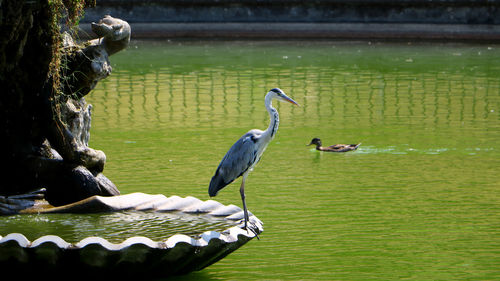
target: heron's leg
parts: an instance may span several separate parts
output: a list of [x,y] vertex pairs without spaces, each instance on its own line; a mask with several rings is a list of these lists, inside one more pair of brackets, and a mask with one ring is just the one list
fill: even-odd
[[244,187],[246,177],[244,176],[242,180],[242,183],[240,187],[240,193],[242,200],[244,212],[244,229],[248,231],[249,230],[253,233],[254,233],[258,240],[259,238],[257,231],[255,230],[251,227],[247,228],[249,222],[250,223],[255,227],[255,225],[251,222],[249,220],[248,210],[247,210],[245,198]]
[[240,193],[243,205],[244,215],[244,229],[247,229],[247,224],[249,220],[248,212],[247,209],[246,205],[244,189],[245,181],[245,177],[243,177],[241,186],[240,187]]

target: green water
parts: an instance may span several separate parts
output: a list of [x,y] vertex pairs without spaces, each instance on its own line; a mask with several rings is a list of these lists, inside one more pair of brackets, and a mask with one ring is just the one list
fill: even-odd
[[[94,105],[90,146],[105,151],[107,158],[105,173],[124,194],[138,191],[209,199],[207,191],[210,179],[223,155],[240,136],[252,128],[267,129],[269,117],[264,107],[264,96],[270,88],[279,87],[302,106],[295,107],[287,103],[274,103],[280,114],[280,126],[276,137],[246,182],[247,206],[264,224],[264,233],[221,261],[201,271],[184,276],[183,280],[500,280],[500,63],[500,45],[426,45],[319,42],[169,42],[158,42],[131,42],[130,49],[112,56],[113,74],[98,85],[86,100]],[[322,153],[306,146],[313,137],[320,137],[325,145],[363,142],[358,151],[342,154]],[[215,199],[224,204],[241,205],[238,180],[220,192]]]

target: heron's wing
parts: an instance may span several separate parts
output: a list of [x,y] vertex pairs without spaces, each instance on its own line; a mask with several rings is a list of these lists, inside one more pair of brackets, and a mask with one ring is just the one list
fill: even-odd
[[209,187],[209,196],[216,196],[217,192],[232,182],[248,170],[258,160],[257,150],[258,152],[258,139],[259,135],[252,131],[250,131],[244,135],[236,142],[233,145],[226,154],[220,163],[215,173],[211,180]]

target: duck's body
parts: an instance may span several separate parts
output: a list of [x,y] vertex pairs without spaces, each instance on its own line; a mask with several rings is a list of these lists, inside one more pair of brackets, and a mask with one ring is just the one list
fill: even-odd
[[313,138],[311,141],[310,145],[316,144],[316,150],[330,152],[346,152],[355,150],[359,147],[361,143],[357,144],[337,144],[326,147],[323,147],[320,139],[318,138]]

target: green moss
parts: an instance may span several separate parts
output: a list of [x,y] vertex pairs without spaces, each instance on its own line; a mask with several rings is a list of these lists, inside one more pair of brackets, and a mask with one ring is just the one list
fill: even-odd
[[62,43],[61,25],[64,24],[69,29],[71,34],[76,34],[76,28],[84,14],[84,8],[95,6],[95,0],[91,0],[87,1],[83,0],[48,0],[51,18],[51,28],[50,32],[52,35],[52,59],[49,68],[48,80],[52,82],[53,93],[52,97],[62,94],[62,89],[61,84],[64,79],[63,75],[65,66],[63,59],[65,50],[63,48]]
[[51,85],[51,98],[50,96],[54,116],[60,116],[60,110],[59,106],[61,101],[60,97],[64,97],[63,84],[70,77],[66,77],[67,67],[66,59],[70,54],[67,52],[74,52],[74,49],[66,50],[63,46],[63,36],[61,32],[61,25],[64,25],[70,32],[72,36],[76,36],[76,28],[84,14],[84,7],[95,7],[95,0],[91,0],[87,1],[83,0],[48,0],[50,12],[50,30],[48,31],[52,36],[51,48],[52,50],[52,59],[49,65],[47,80]]

